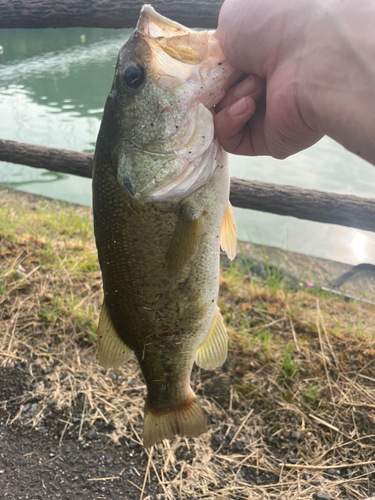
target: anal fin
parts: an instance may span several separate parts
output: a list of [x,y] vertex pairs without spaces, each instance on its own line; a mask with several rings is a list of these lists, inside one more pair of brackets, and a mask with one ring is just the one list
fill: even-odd
[[109,315],[105,301],[104,301],[99,320],[97,335],[98,360],[104,368],[108,368],[112,367],[117,368],[132,357],[133,351],[121,340],[114,327],[111,319]]
[[220,245],[223,251],[227,253],[229,259],[232,260],[235,258],[237,249],[237,240],[236,238],[237,228],[233,212],[233,209],[229,200],[227,207],[222,223],[221,231],[220,236]]
[[197,351],[195,361],[197,365],[204,369],[214,369],[223,364],[226,360],[228,347],[228,339],[227,334],[222,316],[218,308],[210,331],[204,342]]
[[160,410],[151,408],[146,401],[145,409],[145,413],[143,431],[144,447],[148,448],[155,444],[162,442],[163,440],[172,438],[176,435],[190,437],[197,437],[207,431],[206,421],[200,406],[191,388],[187,398],[180,406],[166,410]]

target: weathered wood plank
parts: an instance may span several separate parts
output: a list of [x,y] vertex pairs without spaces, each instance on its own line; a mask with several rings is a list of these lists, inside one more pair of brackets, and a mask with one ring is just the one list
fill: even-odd
[[0,161],[10,162],[13,163],[27,165],[35,168],[39,168],[91,178],[92,174],[93,155],[91,154],[62,149],[45,147],[44,146],[22,143],[0,139]]
[[301,219],[346,226],[375,232],[375,199],[368,199],[350,195],[345,195],[314,190],[309,190],[285,185],[281,185],[231,178],[231,193],[230,198],[233,205],[238,207],[294,217]]
[[[55,28],[78,27],[125,28],[134,28],[138,19],[141,6],[148,1],[138,0],[52,0],[0,0],[0,28]],[[150,2],[158,12],[170,18],[187,26],[199,28],[216,28],[219,11],[224,0],[155,0]]]
[[[302,219],[351,227],[375,232],[375,199],[367,199],[349,195],[344,195],[303,189],[291,186],[284,186],[254,181],[250,181],[232,178],[230,199],[234,206],[277,214],[290,216]],[[62,149],[50,148],[4,140],[0,140],[0,161],[23,164],[31,166],[91,178],[93,155]]]

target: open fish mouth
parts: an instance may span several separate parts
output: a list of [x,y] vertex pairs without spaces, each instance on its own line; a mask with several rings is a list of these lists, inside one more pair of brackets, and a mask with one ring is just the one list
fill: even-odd
[[[156,12],[151,5],[143,5],[136,29],[136,32],[145,39],[151,50],[151,66],[154,77],[159,87],[165,89],[169,89],[183,82],[198,82],[203,86],[200,93],[201,101],[207,108],[211,108],[220,100],[224,93],[220,87],[220,80],[226,79],[229,73],[233,74],[234,70],[224,59],[219,43],[212,35],[212,32],[204,31],[195,31],[164,17]],[[211,92],[208,100],[204,86],[213,87],[205,79],[209,76],[219,80],[215,86],[215,92]],[[213,73],[212,67],[226,65]],[[236,74],[232,79],[231,84],[239,77],[239,72],[235,72]]]
[[[155,47],[159,47],[165,54],[177,61],[192,65],[196,65],[202,62],[207,54],[207,44],[200,41],[200,43],[193,43],[198,39],[208,38],[204,34],[205,32],[196,32],[176,22],[164,17],[155,11],[151,5],[144,5],[141,10],[140,17],[136,29],[139,34],[155,42]],[[156,53],[160,56],[160,51]]]
[[199,70],[199,65],[207,58],[208,39],[204,32],[198,33],[173,21],[165,18],[159,14],[149,5],[143,5],[136,30],[147,42],[151,50],[151,66],[154,78],[160,88],[167,90],[183,82],[202,80]]

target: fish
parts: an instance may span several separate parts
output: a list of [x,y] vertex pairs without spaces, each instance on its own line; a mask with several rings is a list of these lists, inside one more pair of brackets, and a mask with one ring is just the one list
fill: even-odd
[[228,341],[225,326],[217,304],[219,285],[220,245],[232,260],[236,253],[236,226],[229,198],[229,173],[226,155],[215,136],[212,111],[230,86],[238,80],[240,73],[229,64],[212,32],[192,30],[159,14],[149,5],[144,5],[134,32],[119,52],[112,88],[106,102],[95,149],[93,175],[93,206],[94,230],[103,282],[104,299],[97,330],[98,361],[106,368],[119,367],[135,354],[148,389],[144,410],[143,439],[145,449],[175,436],[197,437],[207,431],[206,420],[201,407],[190,385],[190,377],[194,362],[203,369],[214,369],[223,364],[227,356]]

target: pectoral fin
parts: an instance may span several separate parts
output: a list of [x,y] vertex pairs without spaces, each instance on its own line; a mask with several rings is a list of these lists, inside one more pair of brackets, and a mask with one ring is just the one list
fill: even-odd
[[222,365],[225,361],[227,356],[228,342],[227,334],[222,316],[219,310],[217,310],[211,329],[206,339],[197,351],[195,361],[198,366],[205,369],[214,369]]
[[184,211],[181,212],[175,231],[172,237],[170,245],[166,255],[166,262],[169,275],[172,275],[179,271],[195,254],[198,248],[200,240],[202,223],[202,214],[195,218],[191,217]]
[[236,254],[237,241],[236,238],[237,228],[234,216],[232,207],[229,201],[228,202],[227,208],[223,219],[220,236],[220,245],[223,251],[227,253],[229,259],[232,260],[235,258]]
[[108,312],[107,307],[104,301],[100,316],[97,334],[98,338],[97,344],[98,350],[98,359],[100,363],[104,368],[108,368],[112,367],[116,368],[120,366],[131,358],[134,352],[121,340],[114,327]]

